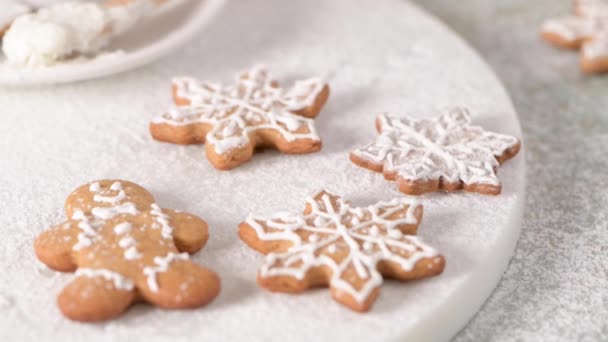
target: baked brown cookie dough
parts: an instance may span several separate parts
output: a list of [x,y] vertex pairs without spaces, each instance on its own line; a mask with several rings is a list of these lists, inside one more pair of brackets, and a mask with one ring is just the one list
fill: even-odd
[[79,321],[97,321],[111,319],[119,315],[136,301],[145,301],[165,309],[183,309],[199,307],[206,304],[218,295],[220,288],[220,279],[214,272],[189,260],[189,255],[200,250],[208,240],[208,228],[206,223],[195,215],[173,210],[160,208],[150,193],[140,186],[131,182],[119,180],[100,180],[81,186],[72,192],[66,201],[65,208],[68,220],[47,230],[36,239],[34,245],[37,257],[50,268],[63,272],[75,272],[75,278],[63,289],[58,298],[58,306],[66,317]]
[[224,86],[209,82],[200,82],[191,78],[176,78],[173,82],[173,98],[177,107],[155,119],[150,125],[150,133],[156,140],[178,144],[191,144],[204,143],[207,157],[214,167],[221,170],[229,170],[251,159],[256,148],[270,147],[275,148],[284,153],[295,154],[315,152],[321,150],[321,141],[315,130],[313,118],[317,116],[329,97],[329,85],[317,78],[296,82],[292,88],[282,89],[263,67],[255,67],[239,75],[234,86]]
[[304,213],[296,215],[281,213],[267,219],[250,215],[239,227],[239,236],[250,247],[266,255],[265,261],[258,274],[258,285],[271,291],[291,293],[299,293],[316,286],[329,286],[334,299],[353,310],[363,312],[369,310],[378,296],[384,277],[405,281],[433,276],[442,273],[446,260],[434,249],[424,243],[415,235],[423,213],[422,207],[415,200],[402,198],[361,208],[353,207],[336,195],[322,189],[307,199]]
[[407,116],[397,117],[387,114],[380,114],[376,121],[376,127],[379,134],[375,142],[351,152],[350,158],[353,163],[370,170],[382,173],[387,180],[396,181],[401,192],[411,195],[418,195],[441,190],[450,192],[460,190],[495,195],[501,192],[501,185],[496,174],[496,170],[500,164],[516,155],[520,149],[520,141],[514,137],[487,131],[480,127],[472,125],[470,114],[466,109],[456,108],[435,119],[416,120]]
[[590,74],[608,72],[608,1],[604,0],[574,0],[574,14],[546,20],[543,25],[541,30],[542,38],[556,46],[567,49],[580,49],[582,70]]

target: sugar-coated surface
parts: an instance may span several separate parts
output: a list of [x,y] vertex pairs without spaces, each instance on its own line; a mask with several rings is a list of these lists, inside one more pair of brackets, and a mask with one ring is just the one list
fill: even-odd
[[526,211],[517,250],[501,283],[474,320],[458,335],[457,342],[480,341],[608,341],[608,147],[608,75],[589,77],[580,72],[578,51],[559,50],[539,38],[540,25],[547,18],[557,17],[571,12],[571,0],[505,0],[501,1],[471,0],[464,6],[458,6],[451,0],[416,0],[419,4],[431,10],[473,44],[495,69],[512,95],[523,125],[528,171]]
[[[332,301],[326,289],[295,296],[270,293],[258,288],[254,278],[263,258],[236,238],[237,224],[251,212],[267,216],[277,211],[302,211],[306,195],[324,186],[360,206],[402,195],[379,175],[356,166],[348,160],[348,152],[375,139],[374,115],[382,110],[429,118],[450,105],[470,106],[474,122],[501,133],[521,135],[513,108],[498,81],[473,51],[441,25],[412,6],[401,1],[323,0],[299,1],[231,1],[220,19],[183,51],[144,69],[109,79],[66,86],[0,90],[0,227],[0,340],[39,339],[62,341],[123,339],[148,341],[167,340],[233,341],[243,339],[289,341],[388,340],[408,335],[415,341],[428,336],[446,338],[462,325],[483,301],[504,268],[519,231],[518,223],[523,184],[524,158],[520,155],[499,169],[504,194],[497,197],[472,194],[430,195],[423,197],[425,212],[419,234],[448,258],[445,273],[433,279],[407,284],[386,281],[371,313],[357,314]],[[168,312],[138,304],[119,320],[98,324],[76,324],[63,318],[56,307],[55,296],[70,278],[41,267],[33,254],[32,239],[48,226],[64,219],[62,204],[69,192],[82,183],[99,178],[122,178],[138,182],[155,194],[159,205],[187,210],[208,220],[211,238],[205,250],[193,257],[218,272],[222,279],[222,294],[209,306],[194,311]],[[236,72],[257,62],[265,62],[281,82],[319,75],[325,77],[333,88],[331,98],[316,122],[325,147],[321,153],[293,157],[270,151],[256,155],[252,161],[230,172],[216,171],[205,158],[203,146],[177,146],[153,141],[146,130],[149,121],[170,105],[170,79],[180,73],[228,83]]]

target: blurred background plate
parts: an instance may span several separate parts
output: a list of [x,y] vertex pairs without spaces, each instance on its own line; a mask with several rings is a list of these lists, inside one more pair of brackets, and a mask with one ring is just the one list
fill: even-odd
[[3,62],[4,57],[0,54],[0,85],[17,86],[65,83],[90,79],[104,77],[140,67],[166,55],[182,46],[196,35],[200,33],[204,27],[214,19],[226,0],[175,0],[141,23],[131,31],[112,42],[99,57],[88,59],[81,58],[51,67],[30,69],[10,67]]

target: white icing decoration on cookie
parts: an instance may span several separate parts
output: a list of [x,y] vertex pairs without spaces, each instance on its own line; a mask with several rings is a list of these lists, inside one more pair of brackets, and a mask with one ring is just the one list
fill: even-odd
[[163,257],[155,257],[154,259],[155,267],[150,266],[143,269],[143,273],[147,278],[147,284],[151,291],[155,292],[159,292],[159,286],[156,278],[158,273],[166,272],[169,268],[170,264],[174,261],[179,260],[188,260],[189,258],[188,253],[182,253],[178,254],[174,253],[170,253]]
[[95,182],[90,184],[89,189],[90,192],[97,192],[101,191],[101,187],[99,182]]
[[120,239],[118,243],[119,247],[123,248],[124,250],[123,256],[124,256],[126,260],[134,260],[138,259],[142,257],[142,255],[138,250],[136,246],[136,241],[132,236],[128,235]]
[[118,244],[120,247],[125,249],[132,246],[136,244],[136,242],[134,238],[130,236],[125,236],[119,240]]
[[268,129],[278,132],[288,142],[304,139],[319,141],[312,119],[301,116],[294,113],[312,106],[326,84],[317,78],[296,82],[292,88],[287,90],[277,87],[264,68],[257,66],[237,77],[235,86],[223,86],[209,82],[202,83],[192,78],[177,78],[173,80],[177,97],[190,100],[190,105],[173,109],[168,113],[155,119],[152,123],[176,126],[196,124],[212,125],[213,129],[206,134],[206,142],[212,144],[216,153],[224,154],[234,149],[247,145],[250,140],[249,135],[256,131]]
[[496,157],[504,154],[507,150],[516,146],[520,142],[515,137],[486,131],[480,127],[471,125],[471,117],[466,109],[456,108],[435,119],[415,120],[406,116],[399,118],[386,114],[378,116],[381,132],[375,142],[352,152],[358,158],[384,166],[384,172],[397,174],[402,179],[413,181],[424,181],[442,179],[448,183],[456,183],[462,181],[466,184],[500,185],[495,170],[499,165]]
[[117,234],[122,234],[130,232],[132,228],[132,224],[129,222],[124,222],[117,224],[114,228],[114,232]]
[[[93,199],[95,202],[115,205],[111,207],[94,207],[91,209],[92,219],[85,215],[82,210],[75,210],[71,219],[80,221],[77,226],[83,231],[77,235],[77,242],[72,248],[77,251],[91,246],[98,235],[97,229],[103,225],[105,220],[111,219],[117,215],[124,214],[136,215],[138,212],[134,204],[130,202],[126,202],[118,205],[118,203],[126,199],[126,194],[122,188],[121,182],[115,182],[110,186],[109,190],[114,192],[118,191],[118,194],[111,196],[100,195],[101,192],[107,192],[102,189],[99,182],[94,182],[89,185],[89,191],[95,193]],[[131,224],[127,222],[117,224],[114,228],[114,233],[119,234],[128,233],[131,229]],[[137,258],[137,252],[132,250],[128,252],[129,258]]]
[[92,208],[91,212],[93,216],[102,220],[108,220],[119,214],[125,214],[136,215],[138,212],[136,207],[132,202],[127,202],[122,204],[111,207],[96,207]]
[[100,277],[113,282],[115,288],[122,290],[129,291],[134,290],[134,282],[120,274],[106,269],[79,268],[75,273],[76,277],[83,276],[91,278]]
[[126,198],[126,193],[122,190],[120,190],[118,194],[114,196],[109,196],[95,195],[93,199],[97,202],[108,203],[114,204],[118,203]]
[[163,213],[162,209],[158,205],[154,203],[155,204],[151,204],[151,209],[150,213],[154,216],[156,220],[159,224],[161,228],[161,234],[163,238],[168,239],[173,239],[173,229],[169,223],[169,216]]
[[[103,191],[100,186],[99,182],[94,182],[89,187],[89,191],[95,193],[93,200],[99,203],[114,205],[111,207],[94,207],[91,211],[92,215],[101,220],[107,220],[119,214],[125,214],[136,215],[138,212],[135,204],[128,202],[118,204],[127,198],[125,191],[122,188],[122,184],[119,182],[112,183],[109,190],[114,192],[119,191],[116,195],[108,196],[104,195],[109,191]],[[100,194],[100,192],[104,192],[104,194]]]
[[582,54],[583,58],[591,60],[608,58],[608,1],[604,0],[580,0],[575,2],[576,14],[562,17],[549,19],[545,21],[542,27],[542,32],[546,34],[553,34],[558,36],[572,44],[578,42],[582,42]]
[[[90,219],[82,210],[75,210],[71,219],[80,221],[77,226],[83,231],[78,236],[78,241],[74,247],[74,251],[91,246],[98,234],[97,229],[109,220],[120,214],[127,214],[136,215],[138,211],[134,203],[130,202],[119,203],[128,198],[120,182],[113,182],[108,189],[103,189],[99,182],[90,183],[88,190],[94,193],[93,200],[98,203],[110,204],[110,207],[92,207]],[[113,226],[112,231],[117,235],[122,235],[117,245],[124,250],[123,257],[129,261],[141,259],[143,255],[137,248],[137,242],[131,235],[133,224],[129,222],[121,222]],[[159,291],[156,277],[158,273],[167,271],[171,262],[175,260],[188,260],[188,253],[169,253],[166,257],[154,257],[154,266],[144,267],[142,272],[146,275],[148,285],[153,292]],[[169,222],[170,217],[154,202],[150,207],[150,214],[154,219],[155,223],[151,228],[156,229],[161,229],[161,236],[165,239],[173,239],[173,229]],[[105,276],[110,280],[111,274],[102,272],[98,276]]]
[[126,260],[134,260],[138,259],[142,257],[142,255],[137,249],[135,246],[131,246],[126,249],[124,253],[124,256]]
[[124,249],[124,253],[123,254],[126,260],[134,260],[138,259],[142,257],[142,254],[137,250],[136,245],[136,240],[131,236],[127,234],[119,240],[118,244],[119,246],[120,247]]
[[97,236],[97,230],[95,226],[94,228],[94,223],[90,222],[89,218],[80,210],[76,210],[72,216],[72,220],[76,220],[80,221],[77,226],[81,231],[77,237],[77,243],[72,248],[77,251],[87,247],[90,247],[93,243],[94,238]]
[[[110,190],[119,192],[113,196],[106,196],[98,194],[94,194],[94,202],[105,203],[116,204],[127,198],[126,197],[126,194],[122,188],[121,182],[115,182],[110,186]],[[97,181],[90,186],[89,190],[92,192],[100,192],[101,190],[100,185]]]
[[[297,215],[279,214],[268,220],[250,215],[245,222],[256,231],[258,239],[266,241],[289,241],[293,244],[286,253],[269,253],[260,271],[261,277],[278,276],[291,276],[302,280],[310,269],[317,266],[325,266],[333,270],[329,286],[349,293],[357,302],[364,302],[375,288],[382,284],[382,277],[376,267],[379,261],[390,261],[399,265],[405,271],[411,271],[420,260],[439,256],[436,250],[428,246],[415,236],[392,233],[400,226],[418,224],[415,212],[420,206],[415,199],[407,198],[395,199],[389,202],[382,202],[363,208],[354,208],[334,194],[321,190],[306,200],[310,213],[306,215]],[[354,269],[357,277],[364,283],[360,288],[355,288],[349,280],[345,278],[349,268]],[[348,255],[338,263],[330,256],[341,248],[342,243],[348,247]],[[305,231],[319,238],[304,241],[298,231]],[[361,218],[360,223],[348,227],[353,215]],[[376,227],[377,235],[369,234],[370,227]],[[389,219],[392,215],[405,210],[405,214]],[[317,225],[319,216],[326,223],[322,226]]]

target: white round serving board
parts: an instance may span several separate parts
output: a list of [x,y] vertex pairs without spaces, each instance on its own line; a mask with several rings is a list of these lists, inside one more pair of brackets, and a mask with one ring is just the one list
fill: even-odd
[[171,0],[164,5],[129,32],[115,39],[97,58],[78,58],[74,60],[48,67],[36,68],[19,68],[9,65],[5,60],[0,49],[0,85],[19,86],[39,85],[65,83],[109,76],[139,67],[154,61],[180,48],[187,42],[200,33],[202,28],[209,24],[219,13],[226,0]]
[[[499,169],[504,193],[498,197],[464,193],[423,195],[425,214],[418,234],[444,254],[448,264],[442,276],[406,284],[387,280],[373,309],[365,314],[355,313],[333,301],[325,288],[298,295],[274,294],[261,289],[255,283],[256,271],[264,258],[243,244],[237,237],[237,224],[251,212],[268,216],[277,211],[301,212],[306,195],[324,186],[360,206],[404,195],[380,175],[355,166],[348,159],[348,152],[375,139],[374,119],[377,112],[409,113],[418,117],[433,117],[449,106],[462,105],[470,107],[475,122],[495,131],[522,137],[516,113],[500,82],[474,51],[446,27],[406,1],[331,0],[288,1],[280,0],[230,1],[221,17],[182,50],[147,68],[106,79],[50,88],[0,89],[0,268],[0,340],[91,341],[114,340],[171,341],[322,341],[447,340],[463,327],[493,290],[506,266],[519,236],[524,197],[525,169],[523,152]],[[63,202],[72,189],[83,183],[102,178],[120,178],[134,181],[148,188],[162,206],[185,210],[202,216],[210,225],[210,242],[193,259],[216,270],[222,278],[222,294],[209,306],[191,311],[165,311],[139,303],[120,318],[106,323],[78,324],[63,318],[55,304],[56,295],[72,276],[47,270],[35,260],[31,241],[48,226],[64,221]],[[333,91],[316,124],[325,144],[321,152],[293,157],[270,151],[256,155],[252,161],[228,173],[215,170],[205,158],[203,146],[179,146],[152,141],[147,130],[149,120],[170,106],[170,77],[181,74],[230,83],[235,72],[263,61],[283,83],[315,75],[326,77]]]

